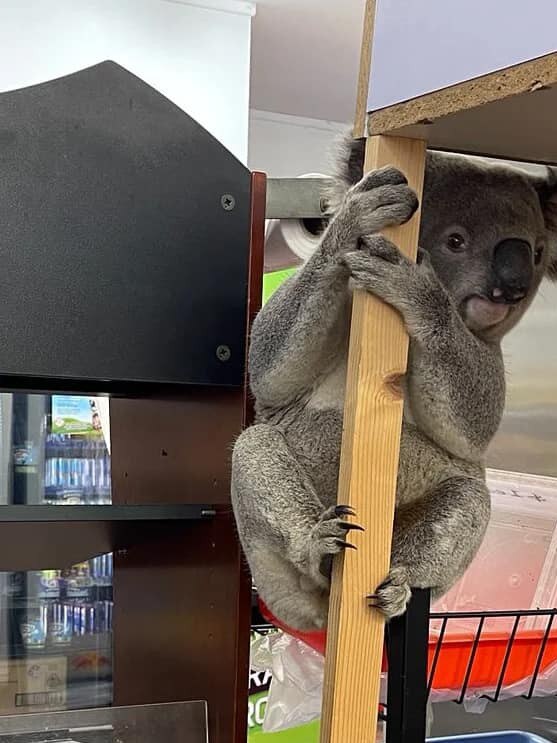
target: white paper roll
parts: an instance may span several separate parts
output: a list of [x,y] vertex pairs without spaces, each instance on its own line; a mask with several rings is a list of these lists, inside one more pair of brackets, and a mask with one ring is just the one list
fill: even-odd
[[[307,227],[303,219],[271,219],[266,222],[265,249],[265,271],[272,271],[295,266],[309,259],[317,247],[320,241],[320,235],[313,234]],[[298,177],[305,178],[324,178],[323,174],[309,173]]]

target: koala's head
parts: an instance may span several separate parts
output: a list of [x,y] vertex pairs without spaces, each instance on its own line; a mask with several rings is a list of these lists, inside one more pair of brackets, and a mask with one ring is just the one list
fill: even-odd
[[543,277],[547,275],[557,278],[557,179],[549,169],[545,176],[533,176],[517,168],[454,155],[428,153],[422,205],[420,244],[429,254],[437,274],[453,298],[465,322],[472,331],[487,337],[499,338],[516,324],[532,300]]
[[[472,332],[488,339],[498,340],[516,324],[534,297],[543,277],[557,278],[557,173],[545,168],[541,175],[533,175],[521,169],[475,158],[431,152],[427,156],[421,220],[420,247],[428,253],[435,271],[455,302],[463,319]],[[357,182],[362,175],[363,142],[345,141],[332,190],[332,203],[338,203],[343,184]]]

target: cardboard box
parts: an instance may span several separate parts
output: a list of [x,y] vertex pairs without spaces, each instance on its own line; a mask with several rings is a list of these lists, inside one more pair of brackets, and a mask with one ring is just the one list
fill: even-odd
[[39,656],[23,659],[12,659],[0,661],[0,714],[9,714],[52,711],[65,709],[67,697],[67,659],[63,656]]

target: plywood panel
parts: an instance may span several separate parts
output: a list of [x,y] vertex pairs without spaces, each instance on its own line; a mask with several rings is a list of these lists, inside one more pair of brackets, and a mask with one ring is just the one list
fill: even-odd
[[394,134],[407,137],[425,139],[430,147],[455,151],[488,155],[511,159],[550,163],[557,163],[557,128],[555,123],[557,108],[557,52],[545,57],[528,62],[387,108],[371,113],[368,118],[368,127],[371,134]]
[[557,4],[552,0],[506,0],[502,2],[491,0],[428,0],[424,3],[413,0],[377,0],[377,6],[373,52],[373,58],[368,110],[375,110],[406,100],[556,51]]

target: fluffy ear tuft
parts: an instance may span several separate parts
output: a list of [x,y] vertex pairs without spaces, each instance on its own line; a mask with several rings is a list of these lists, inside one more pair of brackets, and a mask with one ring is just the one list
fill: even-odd
[[552,245],[552,251],[549,264],[548,265],[547,274],[548,278],[554,281],[557,281],[557,244]]
[[557,232],[557,168],[548,166],[546,176],[538,186],[538,191],[547,227],[551,232]]
[[557,168],[553,167],[547,167],[547,172],[545,177],[536,183],[536,187],[539,195],[543,213],[550,240],[549,248],[550,256],[547,272],[549,278],[557,281]]
[[325,186],[323,195],[326,201],[328,214],[333,214],[341,204],[348,189],[362,179],[365,148],[365,139],[354,139],[351,128],[347,128],[336,140],[332,148],[331,157],[331,177]]

